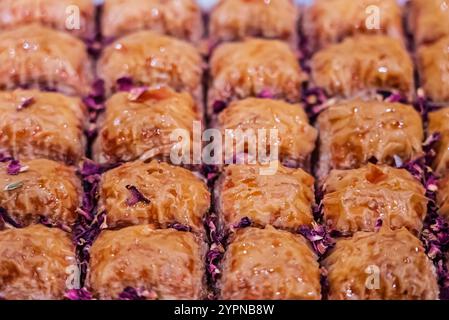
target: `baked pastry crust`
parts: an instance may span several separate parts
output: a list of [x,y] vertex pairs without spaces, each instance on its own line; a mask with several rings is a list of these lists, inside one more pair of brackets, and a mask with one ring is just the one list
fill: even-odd
[[349,170],[332,170],[324,183],[323,214],[325,222],[330,229],[338,231],[343,234],[351,234],[358,231],[375,231],[378,220],[394,229],[406,228],[416,235],[420,234],[427,211],[427,201],[425,188],[406,169],[397,169],[387,166],[369,164],[359,169]]
[[317,52],[310,60],[312,85],[321,88],[330,96],[347,98],[359,95],[376,93],[376,91],[398,91],[412,100],[414,89],[414,80],[413,63],[404,45],[398,40],[381,35],[359,35],[352,37],[346,38],[342,43],[331,45]]
[[438,185],[437,199],[437,203],[439,208],[439,214],[441,214],[445,219],[449,221],[449,176],[446,175],[446,176],[439,180]]
[[[99,207],[107,213],[106,220],[109,228],[115,228],[137,224],[153,224],[163,227],[167,227],[173,224],[181,224],[188,227],[193,231],[200,234],[204,233],[203,219],[210,206],[210,194],[205,183],[187,169],[170,165],[162,162],[154,161],[147,163],[138,161],[122,165],[105,173],[102,177],[99,189]],[[128,186],[134,186],[149,202],[128,203],[131,196]]]
[[248,228],[238,230],[228,248],[224,256],[222,264],[222,275],[219,285],[221,292],[220,298],[226,300],[286,300],[317,300],[321,299],[320,272],[316,256],[303,237],[284,231],[280,231],[268,226],[264,229]]
[[206,245],[195,237],[192,233],[177,231],[173,229],[155,230],[148,225],[130,227],[116,231],[103,231],[92,246],[88,284],[97,298],[104,299],[117,299],[119,295],[125,288],[130,287],[142,290],[153,291],[159,300],[197,300],[206,296],[204,259],[206,252]]
[[170,35],[178,38],[195,42],[199,42],[203,34],[203,25],[201,13],[201,9],[196,1],[192,0],[174,0],[170,1],[162,0],[105,0],[102,11],[101,24],[102,35],[107,38],[116,38],[136,31],[148,29],[164,34]]
[[21,229],[12,229],[0,231],[0,297],[9,300],[59,300],[64,298],[70,273],[68,267],[76,269],[75,249],[68,234],[56,228],[48,228],[41,225],[35,225]]
[[261,175],[261,165],[231,165],[226,167],[215,187],[216,209],[227,230],[240,223],[243,218],[249,218],[254,225],[259,226],[271,225],[284,229],[295,230],[304,225],[310,225],[313,221],[313,214],[312,209],[315,202],[314,193],[314,178],[301,169],[290,169],[277,163],[277,172],[271,175]]
[[14,91],[0,91],[0,152],[11,155],[16,159],[25,159],[46,158],[68,164],[77,164],[85,154],[86,139],[83,132],[86,127],[87,119],[87,111],[85,106],[79,98],[71,97],[57,93],[18,89]]
[[[69,227],[73,226],[77,218],[77,209],[81,206],[82,190],[81,182],[76,175],[74,168],[63,165],[50,160],[40,159],[25,161],[19,162],[24,171],[16,175],[11,175],[7,173],[8,163],[0,163],[0,207],[5,209],[9,217],[21,226],[25,226],[41,222],[43,218],[47,223]],[[17,185],[17,188],[7,191],[6,188],[13,185]]]
[[428,128],[429,134],[440,133],[440,139],[437,143],[435,147],[437,152],[433,165],[435,172],[440,175],[443,175],[449,171],[449,107],[445,107],[436,111],[430,112],[428,116],[429,118]]
[[[323,263],[327,269],[329,288],[329,300],[438,300],[439,290],[435,268],[431,261],[427,256],[420,240],[404,229],[392,231],[385,228],[376,233],[362,232],[356,233],[352,238],[338,240],[336,246],[330,253]],[[378,286],[375,285],[378,274]]]

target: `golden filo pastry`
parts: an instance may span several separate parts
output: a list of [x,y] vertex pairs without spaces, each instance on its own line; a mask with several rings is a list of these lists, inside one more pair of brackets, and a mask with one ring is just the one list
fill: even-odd
[[417,46],[434,42],[445,36],[449,36],[449,2],[446,0],[411,0],[409,3],[409,10],[408,19],[409,29],[413,31],[413,35],[415,43]]
[[330,107],[320,114],[317,121],[317,126],[320,133],[320,148],[317,174],[320,181],[326,176],[331,169],[356,169],[373,160],[379,164],[400,165],[422,154],[422,144],[424,136],[422,119],[417,111],[410,105],[377,101],[350,100],[338,103]]
[[327,269],[327,278],[329,285],[329,300],[438,300],[439,290],[435,268],[432,262],[427,256],[420,240],[405,229],[390,231],[387,227],[378,232],[358,232],[351,238],[338,240],[335,247],[323,262],[323,266]]
[[429,98],[434,104],[449,103],[449,35],[432,44],[421,46],[417,52],[417,63],[420,77],[421,85],[427,98]]
[[309,246],[305,239],[300,236],[284,231],[277,230],[267,225],[266,229],[250,228],[240,229],[232,237],[221,264],[222,270],[218,286],[220,290],[220,299],[229,300],[320,300],[321,296],[320,275],[319,265],[315,254]]
[[76,272],[77,264],[75,256],[75,248],[68,234],[56,228],[48,228],[41,225],[36,225],[25,228],[0,231],[0,298],[10,300],[62,300],[66,291],[72,283],[70,276]]
[[200,101],[201,95],[203,64],[202,58],[198,50],[190,43],[169,36],[161,35],[155,32],[146,30],[133,33],[117,40],[105,48],[97,64],[97,76],[105,81],[106,94],[109,95],[119,89],[117,81],[124,78],[129,78],[137,86],[147,86],[151,87],[162,86],[168,86],[177,91],[187,91]]
[[25,226],[45,221],[49,224],[71,228],[74,224],[78,216],[77,210],[81,205],[82,193],[83,191],[81,182],[77,176],[74,168],[49,160],[41,159],[22,161],[16,164],[16,168],[12,167],[10,163],[0,163],[0,207],[4,209],[9,217],[17,224],[21,226]]
[[203,33],[203,29],[201,8],[195,0],[174,0],[170,1],[162,0],[106,0],[103,5],[101,16],[101,25],[102,35],[107,38],[116,38],[137,31],[148,29],[190,41],[197,42],[201,39]]
[[106,212],[106,223],[109,228],[116,228],[138,224],[151,224],[161,227],[166,227],[176,224],[180,224],[199,234],[204,234],[203,220],[210,207],[210,194],[205,183],[192,172],[183,168],[156,161],[149,163],[137,161],[122,165],[105,173],[102,177],[99,188],[99,207]]
[[62,31],[68,32],[75,36],[84,39],[92,39],[95,35],[95,7],[93,1],[89,0],[2,0],[0,3],[0,30],[11,29],[30,23],[37,23]]
[[428,118],[429,118],[428,124],[428,128],[429,134],[440,134],[440,138],[435,147],[437,152],[433,163],[433,167],[435,171],[438,175],[443,175],[449,171],[449,107],[445,107],[435,111],[429,112]]
[[340,42],[347,37],[359,34],[383,34],[396,39],[403,41],[402,12],[400,5],[394,0],[315,0],[305,11],[303,25],[303,29],[307,40],[307,44],[310,50],[314,51],[332,44]]
[[77,164],[84,156],[86,144],[86,139],[83,132],[86,128],[87,118],[87,110],[81,99],[64,95],[59,93],[17,89],[13,91],[0,91],[0,152],[10,155],[16,159],[25,159],[45,158],[69,164]]
[[251,97],[268,96],[275,99],[281,99],[291,102],[299,102],[301,94],[301,85],[306,79],[306,75],[302,70],[295,54],[286,43],[276,40],[269,40],[252,38],[245,41],[220,44],[213,53],[210,62],[210,86],[208,96],[209,113],[211,113],[217,103],[226,104],[231,101]]
[[324,196],[322,201],[323,213],[323,218],[327,226],[332,230],[336,230],[345,235],[352,234],[358,231],[375,231],[379,220],[393,229],[406,228],[414,234],[419,235],[423,227],[423,221],[426,216],[428,200],[425,195],[426,191],[419,181],[415,178],[405,169],[398,169],[382,165],[369,164],[359,169],[347,170],[332,170],[323,185]]
[[[291,104],[280,100],[256,98],[249,98],[241,100],[234,101],[217,116],[216,126],[221,130],[223,137],[223,141],[226,141],[227,130],[233,130],[234,134],[239,129],[243,134],[252,132],[257,139],[265,133],[266,141],[265,155],[269,155],[273,141],[278,149],[278,159],[283,163],[289,166],[307,168],[310,166],[310,158],[312,153],[315,148],[315,143],[318,135],[316,129],[309,124],[309,120],[303,106],[299,104]],[[258,157],[260,145],[253,149],[243,139],[234,150],[234,144],[225,144],[224,156],[236,153],[239,148],[253,157]],[[272,140],[269,135],[275,132],[276,138]]]
[[299,11],[293,0],[288,0],[262,1],[256,0],[220,0],[213,8],[210,15],[209,24],[209,35],[214,43],[219,42],[241,40],[247,37],[259,37],[271,39],[277,39],[286,41],[296,47]]
[[446,175],[446,176],[440,179],[438,183],[437,199],[437,203],[439,208],[439,214],[441,214],[445,219],[449,221],[449,176]]
[[93,244],[90,253],[90,265],[87,282],[95,297],[102,299],[117,299],[123,290],[130,287],[144,291],[152,292],[157,300],[195,300],[205,298],[206,294],[205,279],[205,263],[206,245],[195,237],[193,233],[177,231],[173,229],[157,230],[147,225],[129,227],[116,231],[103,231]]
[[55,90],[71,95],[85,96],[90,93],[93,76],[93,70],[88,55],[86,45],[80,40],[67,33],[47,28],[38,24],[31,24],[18,27],[12,30],[5,31],[0,33],[0,89],[12,89],[18,87],[34,87]]
[[413,95],[414,85],[414,72],[412,60],[405,47],[399,40],[383,35],[358,35],[346,38],[343,42],[329,46],[317,52],[310,61],[312,85],[323,89],[328,95],[347,98],[360,95],[370,95],[380,90],[385,91],[398,92],[411,99]]
[[170,137],[176,129],[185,129],[189,134],[190,146],[193,147],[193,132],[194,121],[201,121],[200,111],[193,99],[188,93],[178,93],[165,87],[159,88],[145,90],[136,95],[132,92],[120,92],[115,94],[105,102],[106,110],[98,120],[98,137],[93,146],[94,159],[101,163],[114,163],[139,159],[146,160],[157,157],[170,160],[170,153],[177,142]]
[[262,169],[263,165],[244,164],[227,166],[215,186],[215,206],[220,219],[228,230],[238,225],[243,218],[249,218],[253,225],[262,227],[268,225],[290,230],[297,230],[301,226],[313,224],[313,207],[315,203],[314,192],[314,178],[301,169],[293,169],[282,166],[280,163],[276,163],[276,171],[271,174],[264,175]]

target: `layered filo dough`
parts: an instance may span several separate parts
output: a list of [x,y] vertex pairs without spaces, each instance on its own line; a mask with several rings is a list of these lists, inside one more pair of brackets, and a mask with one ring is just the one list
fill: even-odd
[[257,158],[262,145],[257,145],[256,139],[265,137],[265,149],[261,153],[269,158],[270,152],[276,152],[273,148],[277,148],[277,155],[280,161],[288,166],[308,168],[310,164],[310,158],[312,153],[315,148],[315,144],[317,137],[317,131],[314,127],[310,125],[307,115],[302,105],[298,104],[292,104],[279,100],[256,98],[247,98],[247,99],[231,102],[230,105],[219,114],[217,120],[217,127],[221,130],[223,137],[223,142],[235,137],[231,135],[239,131],[243,135],[247,134],[254,139],[250,146],[244,139],[237,140],[235,143],[225,143],[224,154],[229,156],[236,154],[240,150],[246,153],[252,158]]
[[33,160],[20,162],[20,169],[18,173],[11,174],[8,170],[9,163],[0,163],[0,207],[4,209],[10,219],[20,226],[25,226],[36,223],[43,222],[53,225],[68,227],[69,228],[73,226],[77,218],[77,209],[81,206],[82,190],[81,182],[76,175],[74,168],[48,160],[43,159]]
[[78,271],[75,256],[75,248],[68,234],[61,230],[54,228],[48,228],[41,225],[36,225],[25,228],[0,231],[0,298],[8,300],[60,300],[64,298],[65,291],[68,290],[68,285],[73,284],[69,277]]
[[210,86],[208,96],[209,113],[217,102],[227,104],[231,101],[251,97],[264,97],[268,96],[275,99],[281,99],[291,102],[299,102],[301,94],[301,85],[306,79],[306,75],[302,70],[295,54],[286,43],[277,40],[249,39],[242,42],[225,43],[217,47],[211,58],[210,66]]
[[297,34],[299,11],[293,0],[258,1],[238,0],[220,0],[212,9],[209,22],[209,35],[213,42],[217,42],[241,40],[247,37],[259,37],[271,39],[277,39],[287,41],[296,47]]
[[12,30],[5,31],[0,33],[0,89],[12,89],[18,87],[35,87],[50,90],[56,90],[66,94],[83,96],[89,94],[93,78],[93,71],[84,42],[66,33],[47,28],[38,24],[31,24],[18,27]]
[[439,209],[439,214],[443,216],[448,222],[449,220],[449,176],[447,175],[438,181],[438,187],[437,198],[437,202]]
[[69,164],[77,164],[82,158],[85,152],[86,140],[83,132],[86,127],[87,110],[81,99],[52,92],[43,92],[35,90],[25,90],[20,89],[13,91],[0,91],[0,152],[10,155],[16,159],[24,159],[45,158]]
[[414,40],[416,45],[428,44],[436,41],[445,36],[449,36],[449,2],[446,0],[411,0],[409,3],[409,14],[408,16],[409,28],[413,33]]
[[216,184],[215,191],[215,205],[220,219],[228,231],[238,224],[244,218],[249,218],[254,226],[264,226],[269,225],[293,231],[304,225],[310,225],[313,221],[313,214],[312,209],[315,203],[314,192],[314,178],[303,170],[287,168],[276,162],[276,171],[266,175],[262,169],[267,169],[266,165],[256,165],[244,164],[227,166]]
[[320,180],[324,178],[331,169],[356,169],[370,162],[400,166],[422,154],[422,142],[424,137],[422,120],[419,114],[412,106],[399,103],[391,103],[379,101],[372,101],[352,100],[335,104],[327,109],[318,116],[317,124],[320,134],[320,144],[318,168],[317,174]]
[[91,0],[2,0],[0,3],[0,29],[5,30],[31,23],[37,23],[62,31],[68,32],[82,39],[92,39],[95,35],[95,6]]
[[[420,47],[417,52],[417,61],[421,84],[425,94],[428,99],[437,104],[449,102],[449,35],[432,44]],[[449,11],[449,6],[447,10]]]
[[203,30],[201,8],[195,0],[176,0],[172,1],[160,0],[105,0],[103,5],[101,17],[101,25],[102,35],[107,38],[116,38],[133,32],[147,29],[190,41],[197,42],[202,38]]
[[[120,166],[105,173],[102,177],[99,189],[99,205],[101,210],[106,212],[106,220],[108,228],[115,228],[139,224],[151,224],[161,227],[167,227],[174,224],[180,224],[189,228],[196,233],[204,233],[203,220],[210,207],[210,194],[205,183],[192,172],[183,168],[156,161],[149,163],[137,161]],[[134,200],[131,188],[135,188],[143,197],[140,201]]]
[[399,40],[382,35],[355,35],[357,36],[346,38],[342,43],[331,45],[317,52],[310,61],[312,85],[323,89],[328,95],[347,98],[358,95],[369,95],[381,91],[399,92],[411,100],[413,95],[414,85],[414,72],[412,61],[405,47]]
[[403,41],[402,12],[400,5],[394,0],[315,0],[311,6],[307,8],[304,15],[303,28],[307,40],[307,44],[310,50],[314,51],[332,44],[340,42],[347,37],[359,34],[382,34]]
[[420,240],[405,229],[391,231],[387,227],[379,232],[358,232],[351,238],[338,240],[335,247],[322,263],[327,270],[327,278],[329,285],[329,300],[437,300],[439,296],[439,290],[435,268],[431,260],[427,256]]
[[438,175],[445,175],[449,170],[449,107],[446,107],[429,113],[428,118],[429,118],[428,127],[429,134],[439,134],[440,138],[437,142],[435,146],[436,152],[436,156],[433,163],[433,167],[435,171]]
[[222,268],[221,277],[218,286],[220,290],[220,299],[229,300],[320,300],[321,296],[320,275],[319,265],[315,254],[309,246],[305,239],[300,236],[284,231],[277,230],[267,225],[266,229],[250,228],[240,229],[232,238],[221,264]]
[[162,88],[148,89],[138,96],[130,92],[118,92],[106,101],[106,110],[98,120],[98,137],[93,147],[94,160],[101,163],[113,163],[140,159],[145,160],[156,157],[170,160],[170,154],[178,141],[170,136],[177,130],[184,130],[189,133],[190,147],[186,152],[191,151],[193,146],[193,132],[194,122],[201,120],[200,111],[191,96],[187,93],[177,93],[169,88]]
[[379,220],[393,229],[399,229],[404,227],[417,236],[421,231],[426,214],[428,201],[425,195],[425,189],[417,179],[404,169],[398,169],[387,166],[369,164],[359,169],[347,170],[332,170],[324,183],[324,196],[322,201],[323,213],[323,218],[327,226],[331,229],[346,235],[361,231],[375,231]]
[[152,31],[139,31],[123,37],[114,42],[105,48],[97,64],[97,76],[105,81],[106,94],[111,94],[119,89],[117,79],[128,78],[137,86],[168,86],[178,91],[185,91],[190,93],[199,100],[201,96],[203,64],[202,58],[198,50],[192,45],[187,42],[169,36],[161,35]]
[[206,294],[205,273],[205,263],[206,245],[202,242],[192,233],[179,231],[172,229],[156,230],[148,225],[130,227],[116,231],[103,231],[93,245],[90,252],[90,266],[87,282],[95,297],[102,299],[117,299],[122,291],[129,287],[145,292],[150,292],[159,300],[195,300],[205,298]]

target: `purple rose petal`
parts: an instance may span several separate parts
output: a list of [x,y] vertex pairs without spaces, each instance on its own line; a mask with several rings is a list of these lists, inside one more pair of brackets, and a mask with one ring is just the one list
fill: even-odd
[[19,111],[20,111],[29,107],[35,103],[35,99],[32,97],[28,97],[30,98],[23,99],[19,105],[17,106],[16,110]]
[[133,87],[134,86],[132,78],[128,77],[123,77],[118,79],[117,79],[116,83],[118,91],[130,91]]
[[131,185],[128,185],[127,184],[126,189],[130,191],[130,196],[126,201],[127,205],[129,206],[133,206],[140,202],[147,204],[151,203],[151,201],[144,196],[136,187]]

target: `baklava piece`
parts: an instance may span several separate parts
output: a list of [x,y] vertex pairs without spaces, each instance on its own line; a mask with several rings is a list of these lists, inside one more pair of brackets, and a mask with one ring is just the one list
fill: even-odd
[[169,160],[173,148],[179,143],[171,138],[172,133],[182,129],[189,133],[189,143],[191,151],[193,144],[193,132],[194,122],[201,120],[198,108],[189,94],[185,93],[177,93],[167,88],[143,90],[140,95],[136,95],[132,92],[120,92],[113,95],[106,103],[106,112],[100,116],[98,122],[99,134],[93,147],[94,159],[101,163],[114,163],[139,159],[146,160],[156,157]]
[[313,51],[320,49],[332,44],[340,42],[347,37],[359,34],[382,34],[403,41],[402,12],[401,8],[396,0],[315,0],[313,4],[307,9],[304,15],[304,20],[303,27],[307,40],[308,47]]
[[276,40],[249,39],[242,42],[224,43],[215,50],[211,58],[211,80],[208,100],[209,113],[220,111],[224,106],[233,100],[237,100],[249,97],[270,97],[274,99],[282,99],[294,103],[300,100],[302,83],[306,80],[306,75],[301,69],[298,59],[286,43]]
[[381,35],[359,35],[345,39],[342,43],[331,45],[317,52],[310,61],[312,85],[321,88],[330,96],[344,97],[346,98],[358,95],[372,95],[379,91],[398,92],[412,100],[414,87],[414,78],[413,63],[404,46],[399,40]]
[[19,89],[14,91],[0,91],[0,152],[10,155],[16,159],[24,159],[45,158],[69,164],[77,164],[82,158],[85,152],[86,140],[83,132],[86,127],[87,117],[86,108],[79,98],[69,97],[58,93]]
[[90,252],[90,268],[88,276],[88,285],[92,290],[95,297],[102,299],[117,299],[125,289],[130,288],[143,292],[143,296],[155,298],[161,300],[196,300],[205,298],[206,294],[205,275],[205,263],[206,245],[195,237],[193,233],[178,231],[173,229],[155,230],[147,225],[130,227],[116,231],[103,231],[93,245]]
[[356,233],[352,238],[338,240],[335,247],[323,263],[327,271],[327,278],[329,285],[329,300],[438,300],[439,290],[436,272],[433,264],[427,256],[420,240],[405,229],[391,231],[386,228],[377,233],[365,232]]
[[107,95],[120,90],[120,82],[125,78],[136,86],[147,86],[151,87],[168,86],[177,91],[185,91],[190,93],[199,101],[202,96],[201,90],[202,82],[203,62],[199,51],[192,45],[184,41],[150,31],[139,31],[126,36],[112,43],[104,49],[97,66],[98,76],[104,80]]
[[[291,167],[297,167],[308,168],[310,165],[310,158],[315,146],[317,135],[316,129],[311,126],[302,105],[298,104],[291,104],[278,100],[255,98],[247,98],[247,99],[231,102],[229,106],[220,113],[218,117],[217,126],[222,132],[224,142],[227,138],[236,138],[229,135],[230,129],[232,134],[240,131],[242,135],[254,133],[253,138],[256,139],[263,137],[267,138],[264,153],[269,156],[273,142],[278,150],[278,157],[281,162]],[[250,155],[250,157],[257,157],[260,151],[255,140],[250,145],[244,141],[244,138],[237,142],[237,147],[232,144],[225,144],[225,155],[237,155],[238,151],[233,150],[240,150]],[[276,132],[275,139],[269,136]]]
[[315,202],[314,193],[314,178],[301,169],[289,169],[276,162],[276,172],[265,175],[262,170],[263,165],[231,165],[226,167],[222,175],[217,182],[215,190],[216,206],[220,219],[224,223],[225,229],[229,230],[238,225],[243,218],[249,218],[253,225],[258,226],[272,225],[277,227],[294,231],[304,225],[310,225],[313,221],[313,214],[312,209]]
[[405,227],[415,235],[419,235],[422,229],[427,210],[427,200],[424,187],[406,169],[397,169],[387,166],[381,166],[370,164],[359,169],[347,170],[332,170],[324,183],[324,197],[322,203],[325,223],[331,229],[346,235],[361,231],[375,231],[379,220],[393,229],[398,229]]
[[299,13],[295,3],[291,0],[262,1],[256,0],[221,0],[216,4],[211,13],[209,25],[209,35],[214,43],[228,41],[241,40],[247,37],[258,37],[283,40],[291,43],[293,47],[297,46],[297,39],[298,19]]
[[436,156],[433,165],[435,172],[440,175],[443,175],[449,171],[449,107],[446,107],[429,113],[429,117],[428,130],[430,134],[440,134],[440,139],[436,145]]
[[449,176],[445,176],[444,178],[440,179],[438,183],[437,202],[439,208],[439,212],[448,222],[449,220]]
[[86,45],[80,40],[66,33],[47,28],[37,24],[21,26],[11,31],[0,32],[0,89],[12,89],[18,87],[35,87],[50,90],[56,90],[67,94],[83,96],[89,94],[93,78],[92,66],[89,59]]
[[210,206],[210,194],[205,183],[190,171],[183,168],[156,161],[149,163],[137,161],[120,166],[105,173],[102,178],[99,189],[100,199],[100,208],[106,212],[106,219],[109,229],[138,224],[152,224],[163,227],[179,224],[189,228],[196,233],[203,233],[203,219]]
[[403,104],[374,101],[351,100],[333,105],[320,114],[317,121],[317,125],[320,133],[320,151],[317,176],[321,180],[326,177],[331,169],[356,169],[370,162],[400,166],[410,160],[422,155],[422,142],[424,137],[422,120],[419,114],[412,106]]
[[75,36],[84,39],[92,39],[95,35],[95,6],[91,0],[2,0],[0,3],[0,28],[2,30],[15,28],[19,26],[31,23],[37,23],[62,31],[68,32]]
[[73,226],[77,218],[77,209],[81,205],[82,191],[81,183],[76,174],[74,168],[69,167],[49,160],[39,159],[37,160],[23,161],[18,163],[12,162],[0,163],[0,207],[4,209],[9,218],[13,220],[15,225],[24,226],[36,223],[42,222],[53,225],[69,227]]
[[409,21],[409,28],[413,35],[415,43],[417,46],[428,43],[434,42],[445,36],[449,36],[449,2],[446,0],[412,0],[408,3],[410,4]]
[[75,248],[68,234],[61,230],[54,228],[48,228],[41,225],[36,225],[25,228],[0,231],[0,298],[10,300],[62,300],[70,282],[70,275],[77,271],[77,264],[75,256]]
[[438,104],[446,102],[449,102],[449,36],[447,36],[435,43],[427,46],[423,46],[418,49],[417,56],[417,63],[422,87],[427,98],[429,98],[434,103]]
[[222,262],[222,275],[218,285],[221,290],[220,298],[226,300],[321,300],[320,271],[316,256],[303,237],[284,231],[279,231],[269,226],[264,229],[248,228],[238,230],[227,249]]
[[103,6],[101,20],[101,25],[102,35],[107,38],[117,38],[136,31],[145,30],[152,30],[160,33],[170,35],[182,39],[197,42],[201,39],[204,29],[202,20],[201,9],[195,0],[177,0],[173,1],[159,0],[106,0]]

